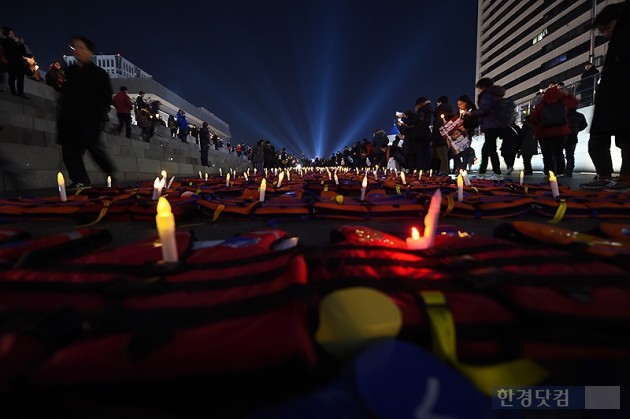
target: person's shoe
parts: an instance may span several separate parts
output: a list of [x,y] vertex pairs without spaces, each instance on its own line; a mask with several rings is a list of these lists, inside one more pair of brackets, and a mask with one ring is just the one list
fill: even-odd
[[610,179],[599,179],[579,185],[580,189],[595,191],[600,191],[604,189],[608,184],[612,182]]
[[85,189],[90,189],[91,187],[91,185],[82,183],[78,182],[80,183],[73,183],[67,188],[70,189],[76,189],[80,190]]
[[565,174],[566,177],[572,178],[572,171],[566,171]]
[[25,99],[30,100],[30,97],[29,97],[22,93],[20,96]]
[[612,180],[607,182],[609,183],[603,187],[604,192],[605,191],[614,192],[626,192],[630,191],[630,184],[622,181],[616,180]]
[[514,171],[513,167],[508,167],[506,173],[504,174],[509,175],[513,172],[513,169]]

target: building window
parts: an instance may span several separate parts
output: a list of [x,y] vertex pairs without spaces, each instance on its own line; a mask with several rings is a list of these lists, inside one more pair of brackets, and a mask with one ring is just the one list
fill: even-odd
[[548,33],[548,31],[546,27],[543,31],[533,38],[532,44],[535,44],[543,39]]

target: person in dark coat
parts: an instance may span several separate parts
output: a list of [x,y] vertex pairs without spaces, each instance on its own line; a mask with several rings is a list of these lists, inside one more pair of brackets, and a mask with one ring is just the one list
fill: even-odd
[[385,168],[387,164],[386,157],[387,148],[389,140],[384,130],[378,128],[374,131],[372,144],[373,148],[373,158],[371,162],[373,168],[377,165],[381,168]]
[[524,119],[521,131],[520,154],[522,155],[524,170],[524,175],[533,175],[533,173],[531,161],[533,156],[538,154],[538,145],[535,136],[535,129],[533,125],[530,121],[530,117],[528,114]]
[[2,33],[5,38],[0,38],[0,42],[6,58],[8,62],[7,66],[8,76],[8,84],[13,95],[29,99],[24,93],[24,80],[26,73],[26,64],[23,57],[27,54],[23,39],[16,36],[12,28],[8,27],[2,27]]
[[482,78],[476,82],[476,88],[478,92],[477,101],[478,109],[468,112],[469,116],[479,118],[480,128],[484,135],[484,142],[481,152],[481,159],[478,174],[483,176],[486,172],[489,160],[495,175],[501,175],[500,162],[497,150],[497,139],[501,134],[503,128],[496,116],[496,110],[499,104],[499,100],[505,96],[505,88],[494,84],[493,80],[489,78]]
[[[607,6],[599,13],[594,21],[593,26],[609,40],[608,48],[601,74],[600,82],[595,99],[595,107],[590,129],[590,138],[588,146],[589,154],[595,167],[598,177],[595,181],[580,185],[582,189],[603,189],[617,191],[630,189],[630,126],[627,121],[627,101],[630,96],[630,50],[627,46],[627,41],[630,37],[630,5],[628,0],[624,2],[611,4]],[[613,168],[610,148],[612,135],[615,135],[615,143],[621,150],[622,159],[619,180],[612,181]]]
[[73,184],[69,188],[81,188],[90,187],[91,182],[85,167],[84,158],[85,151],[89,151],[96,164],[108,175],[113,176],[115,169],[112,162],[100,140],[101,124],[110,109],[112,90],[108,73],[94,64],[91,60],[95,50],[94,44],[86,38],[78,36],[70,40],[77,62],[69,67],[66,73],[66,81],[62,87],[59,102],[58,133],[58,141],[61,146],[63,160]]
[[570,133],[567,137],[564,149],[565,150],[566,166],[564,174],[568,177],[572,177],[574,166],[575,168],[575,156],[574,158],[575,151],[578,141],[578,136],[579,132],[587,128],[588,124],[584,115],[576,110],[575,108],[569,112],[568,118],[570,127]]
[[[439,97],[435,108],[433,112],[432,146],[433,157],[435,168],[438,168],[439,175],[449,175],[449,170],[448,146],[438,129],[444,125],[444,121],[448,121],[454,114],[453,108],[447,96]],[[439,166],[436,164],[439,159]]]
[[210,145],[210,132],[208,128],[208,122],[203,122],[201,130],[199,131],[200,147],[201,161],[201,165],[205,166],[209,166],[208,158],[208,154]]
[[431,167],[432,150],[431,149],[431,131],[430,127],[432,123],[433,111],[430,100],[425,97],[419,97],[416,101],[414,110],[418,120],[421,125],[420,132],[420,137],[413,143],[416,159],[416,169],[428,172]]

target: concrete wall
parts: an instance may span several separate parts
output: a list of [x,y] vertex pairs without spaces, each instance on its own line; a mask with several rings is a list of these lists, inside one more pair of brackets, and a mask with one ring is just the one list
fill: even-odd
[[[68,176],[61,157],[61,149],[56,143],[56,131],[55,114],[56,92],[47,85],[27,79],[25,83],[25,93],[31,100],[13,96],[4,85],[5,92],[0,92],[0,170],[0,191],[9,191],[56,187],[56,175],[60,170],[68,180]],[[224,150],[210,150],[209,157],[210,167],[201,166],[199,148],[189,136],[190,144],[185,144],[176,139],[171,139],[169,130],[160,126],[149,144],[139,139],[140,130],[137,126],[133,126],[131,139],[111,133],[117,124],[114,111],[111,123],[107,124],[102,135],[102,139],[119,171],[119,179],[124,184],[130,184],[137,181],[154,180],[161,170],[166,170],[169,177],[173,175],[177,177],[197,176],[199,171],[217,174],[220,167],[225,174],[230,168],[241,172],[249,168],[249,162],[234,155],[230,155]],[[86,154],[85,162],[93,185],[105,185],[106,177]]]

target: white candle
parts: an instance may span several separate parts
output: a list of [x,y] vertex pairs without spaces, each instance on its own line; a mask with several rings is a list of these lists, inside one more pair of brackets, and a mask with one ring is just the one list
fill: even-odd
[[360,200],[363,201],[365,200],[366,191],[368,182],[367,178],[367,174],[366,176],[364,176],[362,183],[361,191],[361,195]]
[[463,178],[460,173],[457,177],[457,196],[458,202],[463,202],[463,187],[464,185]]
[[161,173],[162,178],[166,178],[167,177],[167,173],[166,170],[162,170]]
[[420,170],[418,176],[418,180],[421,180],[423,174],[423,170]]
[[290,183],[291,179],[290,172],[289,170],[285,170],[286,176],[287,178],[287,182],[288,180]]
[[154,187],[153,191],[152,200],[158,200],[161,194],[161,181],[159,177],[156,177],[156,178],[154,182]]
[[421,237],[417,228],[416,227],[412,227],[411,232],[411,237],[406,238],[407,248],[410,249],[424,249],[426,248],[425,241],[424,237]]
[[58,188],[60,195],[60,199],[62,202],[66,202],[67,200],[66,190],[65,185],[65,181],[62,173],[58,172],[57,178]]
[[208,175],[209,176],[207,172],[205,174],[204,180],[205,178],[206,183],[208,179]]
[[280,172],[277,183],[276,187],[279,188],[280,188],[284,177],[284,172]]
[[229,188],[230,186],[230,173],[227,173],[226,176],[226,187]]
[[429,174],[430,179],[432,176],[433,169],[430,169]]
[[254,174],[255,176],[257,172],[257,168],[254,168]]
[[111,188],[112,184],[111,176],[108,176],[107,179],[107,187],[110,188]]
[[520,185],[523,185],[524,177],[524,172],[522,169],[520,172]]
[[560,196],[559,189],[557,181],[555,174],[551,171],[549,171],[549,180],[553,198],[558,197]]
[[334,176],[334,180],[336,185],[339,185],[339,181],[338,176],[336,171],[335,170]]
[[248,176],[249,168],[248,171],[244,172],[244,176],[246,183],[248,180]]
[[175,236],[175,222],[174,217],[171,211],[171,207],[166,198],[160,197],[158,201],[157,207],[156,224],[161,245],[162,251],[162,257],[165,262],[176,262],[178,259],[177,244]]
[[220,176],[221,178],[222,176],[222,168],[219,168]]
[[424,222],[425,227],[423,235],[425,239],[426,248],[430,248],[433,246],[436,233],[437,225],[440,211],[441,201],[441,193],[440,189],[437,189],[431,199],[429,208],[425,217]]
[[173,175],[170,180],[166,188],[167,189],[171,188],[172,185],[174,181],[175,176]]
[[406,185],[406,177],[404,172],[402,171],[401,170],[400,177],[403,185]]
[[471,186],[471,182],[468,174],[466,170],[462,170],[462,173],[465,186]]
[[265,200],[266,184],[266,180],[264,177],[261,181],[260,190],[260,196],[259,200],[260,202],[264,202]]
[[200,169],[198,173],[200,179],[203,179],[202,172]]

